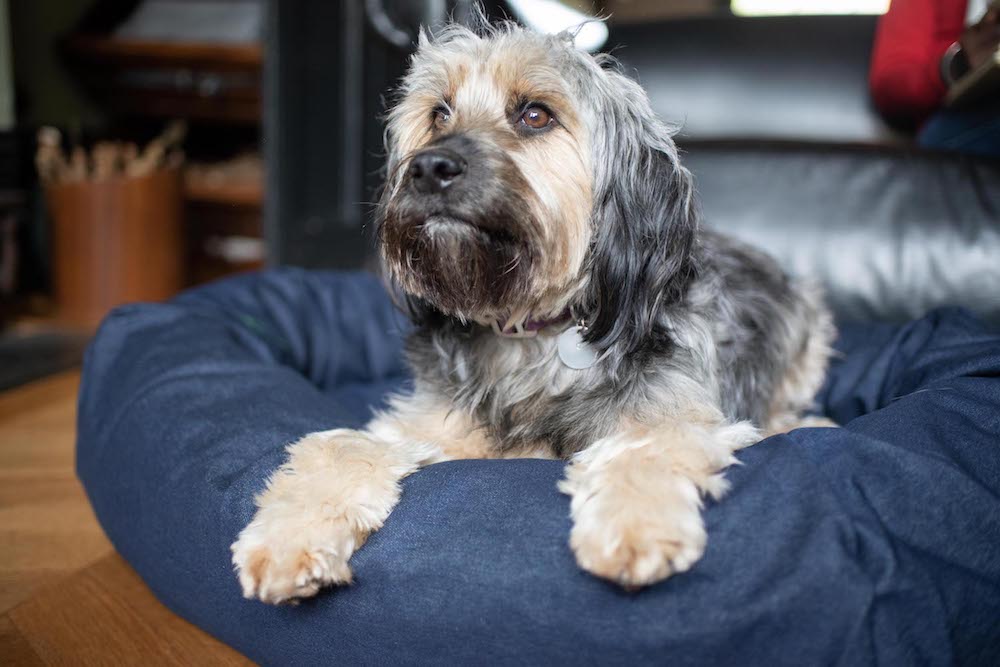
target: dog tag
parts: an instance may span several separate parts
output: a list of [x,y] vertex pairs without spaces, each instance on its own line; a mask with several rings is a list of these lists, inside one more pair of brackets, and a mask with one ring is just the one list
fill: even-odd
[[575,370],[581,370],[591,368],[598,360],[598,356],[594,349],[582,339],[583,326],[573,326],[558,336],[557,343],[558,356],[564,365]]

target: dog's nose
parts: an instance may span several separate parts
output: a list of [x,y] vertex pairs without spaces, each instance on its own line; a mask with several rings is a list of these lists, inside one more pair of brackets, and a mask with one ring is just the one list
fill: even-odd
[[441,148],[435,148],[420,152],[411,159],[408,172],[413,185],[420,193],[440,193],[449,186],[464,173],[466,165],[462,157],[452,151]]

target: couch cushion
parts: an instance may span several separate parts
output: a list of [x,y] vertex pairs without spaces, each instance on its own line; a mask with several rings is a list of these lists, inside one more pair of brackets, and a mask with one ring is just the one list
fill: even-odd
[[655,111],[663,118],[681,126],[682,137],[693,140],[749,138],[889,144],[906,143],[906,138],[890,129],[870,104],[868,92],[868,72],[876,22],[876,16],[826,16],[728,17],[717,16],[628,25],[612,24],[607,45],[629,70],[633,70],[647,91]]
[[742,142],[694,142],[685,144],[685,163],[695,174],[697,190],[707,224],[769,251],[791,272],[819,277],[838,316],[861,321],[879,320],[900,322],[921,316],[931,308],[947,305],[966,306],[990,321],[1000,322],[1000,163],[959,156],[900,150],[814,144]]

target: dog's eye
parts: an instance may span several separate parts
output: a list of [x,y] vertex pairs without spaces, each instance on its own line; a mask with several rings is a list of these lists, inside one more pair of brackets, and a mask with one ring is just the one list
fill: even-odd
[[439,129],[443,127],[451,118],[451,113],[449,109],[442,105],[438,105],[432,112],[432,121],[434,126]]
[[526,108],[521,115],[519,121],[524,126],[533,130],[539,130],[548,127],[553,121],[551,113],[542,106],[533,105]]

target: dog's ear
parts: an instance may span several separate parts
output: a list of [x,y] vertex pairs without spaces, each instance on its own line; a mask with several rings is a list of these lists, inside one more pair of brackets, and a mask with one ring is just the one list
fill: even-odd
[[619,72],[603,70],[605,88],[594,133],[595,153],[594,239],[591,248],[586,309],[589,321],[585,338],[602,351],[616,344],[623,355],[643,349],[653,352],[666,349],[671,345],[664,318],[669,308],[684,298],[694,271],[692,256],[698,225],[691,175],[680,163],[670,129],[657,119],[641,86]]

